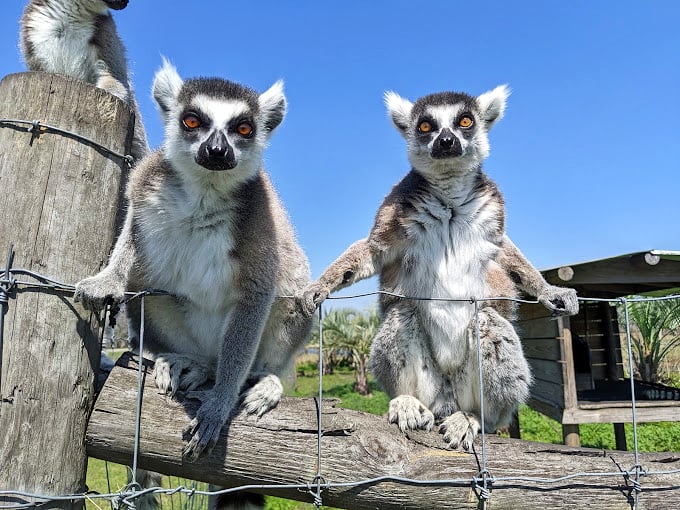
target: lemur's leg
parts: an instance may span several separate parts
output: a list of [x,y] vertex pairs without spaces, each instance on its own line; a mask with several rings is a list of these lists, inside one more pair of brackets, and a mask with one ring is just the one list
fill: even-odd
[[424,344],[426,337],[411,304],[406,302],[396,302],[387,310],[371,348],[371,368],[375,377],[391,398],[388,417],[390,423],[396,423],[402,431],[413,429],[430,430],[434,424],[434,415],[428,407],[438,389],[440,376],[434,371],[429,351]]
[[164,392],[173,395],[178,391],[191,391],[197,389],[202,385],[211,380],[215,379],[215,365],[202,358],[185,354],[181,354],[170,352],[165,353],[161,353],[155,356],[154,374],[154,379],[158,388]]
[[258,352],[252,367],[248,382],[249,387],[243,395],[243,407],[250,414],[261,416],[276,406],[282,397],[283,387],[279,377],[290,365],[294,357],[309,337],[314,318],[309,315],[303,307],[302,298],[285,297],[276,299],[261,341]]
[[[491,307],[486,307],[479,311],[479,332],[481,345],[485,427],[488,433],[508,424],[518,405],[527,399],[532,378],[529,367],[523,353],[520,340],[512,324]],[[474,354],[469,357],[462,378],[454,389],[460,410],[445,418],[440,427],[440,432],[444,434],[444,440],[453,448],[461,447],[467,450],[471,448],[474,438],[481,429],[480,410],[478,357]],[[470,324],[471,345],[476,347],[476,335],[474,321]]]

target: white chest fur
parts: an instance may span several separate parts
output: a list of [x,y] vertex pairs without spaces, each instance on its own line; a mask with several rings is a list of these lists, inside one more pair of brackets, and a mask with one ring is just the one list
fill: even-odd
[[149,285],[186,298],[195,306],[204,310],[223,313],[231,302],[238,298],[233,293],[232,285],[236,261],[231,255],[234,245],[232,230],[233,212],[226,201],[204,197],[196,201],[188,200],[182,192],[165,190],[162,194],[149,202],[139,213],[144,264],[147,269],[146,276]]
[[35,56],[40,59],[46,71],[67,74],[91,82],[95,81],[94,70],[97,57],[95,50],[90,43],[95,29],[94,22],[91,15],[84,16],[64,10],[63,6],[50,4],[42,10],[35,11],[32,15],[30,22],[29,42],[35,47]]
[[411,242],[405,253],[400,292],[410,295],[440,299],[465,300],[461,302],[439,300],[418,302],[423,326],[427,329],[434,355],[444,371],[453,370],[462,363],[468,354],[468,328],[474,315],[474,308],[469,299],[488,297],[489,289],[486,278],[488,266],[500,248],[490,238],[491,225],[496,221],[496,209],[488,204],[484,197],[478,197],[454,207],[447,207],[434,198],[421,201],[410,219],[408,232]]

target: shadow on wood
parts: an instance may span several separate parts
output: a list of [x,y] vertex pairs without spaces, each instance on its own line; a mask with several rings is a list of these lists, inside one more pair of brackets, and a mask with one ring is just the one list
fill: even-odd
[[[435,432],[415,432],[406,437],[382,417],[335,407],[336,401],[324,401],[322,412],[323,429],[321,471],[324,480],[330,484],[353,482],[384,476],[422,480],[449,480],[439,487],[435,484],[401,483],[392,480],[366,483],[347,487],[330,486],[324,489],[322,496],[324,505],[355,509],[452,508],[477,508],[478,499],[472,488],[472,480],[480,472],[476,455],[444,449],[441,436]],[[314,399],[284,398],[277,408],[258,420],[241,412],[223,433],[215,449],[193,464],[182,459],[183,432],[197,406],[192,401],[173,401],[159,392],[149,375],[144,383],[138,466],[168,474],[230,487],[252,484],[304,484],[312,482],[317,473],[317,413]],[[547,507],[580,509],[584,506],[603,509],[630,508],[634,493],[631,480],[627,480],[621,470],[628,470],[636,464],[632,453],[573,448],[501,438],[492,435],[487,437],[488,469],[495,480],[491,497],[491,508],[498,509]],[[101,459],[129,464],[133,456],[138,365],[133,355],[125,354],[112,372],[96,403],[88,428],[86,442],[88,454]],[[641,509],[663,507],[680,489],[680,472],[668,472],[680,468],[680,456],[676,454],[640,454],[640,462],[647,472],[665,472],[642,477]],[[283,489],[266,491],[272,495],[304,501],[312,501],[306,490]],[[596,476],[581,476],[550,483],[546,480],[580,473],[604,473]]]

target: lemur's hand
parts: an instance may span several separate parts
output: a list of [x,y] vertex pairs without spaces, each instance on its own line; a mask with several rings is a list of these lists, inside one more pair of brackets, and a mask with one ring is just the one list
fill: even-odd
[[74,294],[74,302],[81,302],[86,310],[97,311],[102,310],[107,303],[119,303],[124,299],[125,287],[124,282],[103,272],[85,279],[77,283]]
[[217,442],[225,424],[229,419],[237,403],[237,398],[233,398],[233,395],[224,395],[212,390],[186,392],[185,398],[199,400],[201,404],[195,416],[188,426],[183,430],[183,437],[190,439],[183,451],[183,457],[191,462],[196,461],[204,451],[208,454]]
[[302,302],[303,308],[310,317],[315,312],[323,301],[327,298],[331,290],[318,280],[307,285],[307,286],[303,291],[303,297]]
[[552,312],[555,315],[574,315],[578,313],[579,307],[576,291],[574,289],[555,286],[550,285],[537,297],[539,302]]

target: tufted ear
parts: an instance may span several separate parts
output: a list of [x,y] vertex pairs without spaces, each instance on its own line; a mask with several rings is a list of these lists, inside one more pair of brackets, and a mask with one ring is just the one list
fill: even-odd
[[410,118],[413,105],[410,101],[400,96],[394,92],[389,91],[384,94],[384,101],[387,108],[389,117],[394,125],[401,134],[405,136],[410,122]]
[[287,109],[287,102],[283,90],[284,84],[283,80],[279,80],[259,96],[259,105],[261,112],[265,119],[264,125],[268,132],[271,132],[278,127],[283,120]]
[[507,85],[501,85],[477,97],[477,102],[483,118],[486,124],[487,130],[491,128],[495,123],[502,118],[506,107],[506,101],[511,92]]
[[162,115],[165,119],[169,113],[176,104],[177,98],[183,84],[183,80],[180,77],[175,67],[163,56],[163,64],[161,68],[155,75],[152,88],[152,95]]

